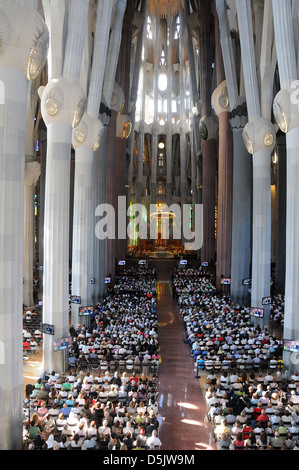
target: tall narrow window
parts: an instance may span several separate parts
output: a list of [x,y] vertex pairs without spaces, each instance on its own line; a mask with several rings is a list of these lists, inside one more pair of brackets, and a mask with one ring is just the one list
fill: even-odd
[[149,16],[147,19],[147,39],[151,39],[153,38],[152,34],[151,25],[151,19]]
[[181,28],[180,24],[180,20],[179,15],[176,20],[176,24],[175,31],[174,39],[179,39],[180,37],[180,28]]
[[165,49],[163,45],[160,58],[160,62],[159,65],[166,65],[166,58]]

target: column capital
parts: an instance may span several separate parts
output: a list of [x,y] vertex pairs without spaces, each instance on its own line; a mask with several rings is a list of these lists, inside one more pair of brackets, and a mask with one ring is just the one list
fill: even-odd
[[299,127],[299,80],[294,80],[288,89],[283,89],[279,91],[274,100],[273,105],[273,111],[275,119],[279,127],[282,132],[286,133],[295,128]]
[[29,80],[34,80],[40,73],[47,59],[47,55],[49,43],[49,34],[48,29],[42,17],[37,11],[20,7],[14,2],[8,2],[4,0],[0,0],[0,65],[6,67],[12,68],[21,73]]
[[86,106],[87,101],[82,89],[78,84],[71,85],[65,78],[62,77],[49,81],[46,87],[40,87],[38,91],[41,101],[41,112],[46,125],[48,126],[52,121],[60,121],[69,125],[73,128],[76,128],[79,124],[83,116]]
[[223,81],[223,82],[219,84],[217,88],[214,91],[212,95],[212,104],[217,115],[218,116],[223,112],[229,112],[229,105],[230,105],[228,93],[226,80]]
[[215,115],[212,115],[208,116],[203,116],[200,121],[199,128],[200,126],[200,131],[201,139],[205,141],[215,139],[217,139],[219,128],[219,124],[218,117]]
[[103,130],[104,126],[100,120],[92,118],[89,114],[85,113],[84,114],[79,124],[73,131],[72,142],[74,149],[76,149],[79,147],[86,147],[90,148],[94,151],[98,150],[100,146],[102,140],[103,134]]
[[273,124],[268,120],[262,117],[260,117],[249,121],[246,125],[243,131],[243,138],[244,144],[248,152],[252,154],[262,150],[267,150],[272,152],[275,146],[276,140],[276,130]]

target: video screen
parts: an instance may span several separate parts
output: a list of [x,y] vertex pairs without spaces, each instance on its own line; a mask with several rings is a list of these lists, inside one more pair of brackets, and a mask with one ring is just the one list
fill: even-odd
[[296,352],[297,354],[299,351],[299,341],[291,340],[284,340],[284,345],[283,347],[284,351]]
[[264,309],[258,308],[251,308],[250,311],[250,315],[255,316],[253,317],[263,318],[264,316]]
[[231,281],[229,278],[224,278],[222,279],[221,280],[221,284],[224,285],[230,285]]
[[94,307],[92,306],[87,306],[83,307],[79,307],[79,316],[87,316],[92,315],[94,311]]
[[110,284],[111,283],[111,279],[112,278],[108,277],[106,278],[105,279],[105,284]]
[[52,335],[54,335],[54,325],[46,324],[47,323],[42,323],[42,327],[41,329],[42,333]]
[[72,338],[70,337],[64,337],[66,338],[57,339],[59,340],[54,340],[54,351],[59,351],[68,349],[69,345],[70,347],[72,343]]
[[70,298],[71,303],[77,304],[81,304],[81,297],[79,296],[71,295]]
[[126,263],[126,261],[122,260],[120,261],[118,261],[118,265],[120,266],[124,266]]
[[272,298],[270,297],[264,297],[262,300],[262,304],[266,306],[267,305],[271,305],[272,301]]
[[242,281],[242,285],[245,286],[250,286],[251,284],[251,279],[245,279]]
[[201,265],[203,267],[208,267],[208,262],[202,262]]
[[137,263],[140,265],[146,265],[146,261],[145,260],[141,260]]
[[180,260],[180,265],[185,266],[183,265],[187,265],[187,260]]

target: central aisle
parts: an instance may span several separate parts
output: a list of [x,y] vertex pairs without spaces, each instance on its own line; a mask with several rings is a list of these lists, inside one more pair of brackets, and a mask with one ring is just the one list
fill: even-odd
[[[172,295],[171,282],[166,280],[159,280],[158,276],[157,289],[158,317],[158,332],[162,362],[159,371],[159,402],[160,428],[160,438],[162,442],[162,450],[217,450],[211,439],[211,429],[210,424],[206,417],[206,406],[199,381],[194,376],[193,363],[188,345],[184,343],[185,335],[184,323],[180,315],[178,305]],[[168,280],[171,274],[168,272]]]

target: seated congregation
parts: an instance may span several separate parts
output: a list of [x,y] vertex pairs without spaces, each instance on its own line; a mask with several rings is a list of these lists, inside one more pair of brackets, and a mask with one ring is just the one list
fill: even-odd
[[[204,380],[204,394],[207,406],[207,414],[212,426],[212,434],[219,450],[291,450],[299,448],[299,372],[295,371],[290,378],[283,368],[282,351],[283,343],[280,338],[268,332],[267,328],[253,327],[250,315],[250,309],[233,304],[228,295],[218,296],[209,276],[203,275],[201,269],[185,271],[181,269],[173,273],[173,281],[186,331],[186,342],[190,348],[190,352],[195,364],[196,376]],[[283,323],[284,298],[279,295],[273,298],[271,313],[272,328],[276,331]]]
[[159,361],[158,348],[156,295],[152,272],[142,271],[133,275],[120,277],[103,301],[98,303],[90,325],[81,325],[69,328],[73,341],[69,351],[69,371],[44,373],[36,383],[27,388],[24,403],[24,436],[25,448],[32,450],[105,450],[158,449],[161,445],[159,435],[157,375]]

